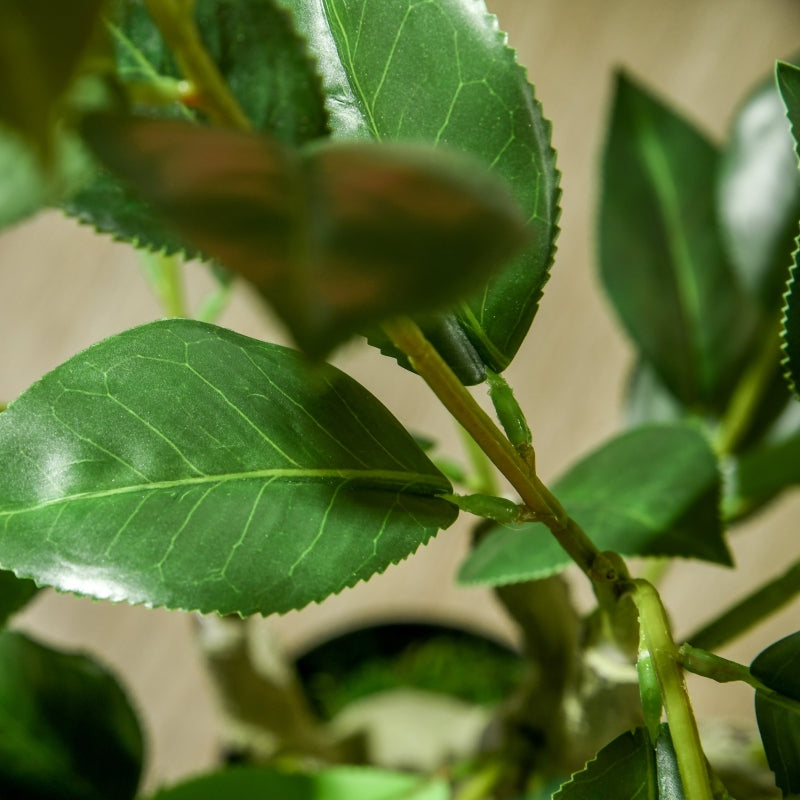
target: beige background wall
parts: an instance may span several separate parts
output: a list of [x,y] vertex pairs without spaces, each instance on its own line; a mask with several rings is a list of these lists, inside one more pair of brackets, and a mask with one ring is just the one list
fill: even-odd
[[[674,103],[717,139],[723,136],[729,116],[744,90],[800,45],[800,2],[791,0],[496,0],[490,3],[526,66],[553,126],[563,178],[563,217],[557,262],[532,334],[508,374],[534,427],[540,468],[545,479],[552,479],[566,464],[616,430],[621,386],[630,352],[599,292],[592,253],[596,166],[614,68],[622,65]],[[159,316],[159,309],[140,277],[135,257],[126,247],[98,238],[55,214],[45,214],[0,236],[0,399],[12,399],[40,375],[97,339]],[[172,779],[206,765],[213,756],[212,707],[190,634],[190,619],[185,615],[103,604],[47,592],[17,622],[53,643],[90,648],[122,673],[139,706],[152,741],[150,781]],[[269,621],[290,646],[298,646],[337,625],[385,614],[459,619],[511,633],[487,592],[454,588],[452,577],[465,548],[466,526],[456,525],[408,562],[321,605]],[[779,568],[776,561],[800,558],[800,538],[797,533],[800,504],[797,497],[788,499],[732,542],[743,570],[735,575],[715,567],[683,563],[666,579],[665,594],[681,632]],[[411,375],[402,374],[366,348],[353,347],[339,354],[337,362],[383,398],[395,414],[419,430],[444,436],[447,450],[457,455],[460,447],[444,415]],[[244,291],[240,291],[221,322],[243,333],[273,340],[281,335]],[[750,717],[748,692],[693,683],[700,712]],[[762,644],[800,627],[800,604],[796,604],[726,652],[748,661]],[[202,269],[191,269],[194,292],[202,290]]]

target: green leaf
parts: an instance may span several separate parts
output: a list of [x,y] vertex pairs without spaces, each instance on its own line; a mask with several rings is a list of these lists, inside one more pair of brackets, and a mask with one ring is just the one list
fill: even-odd
[[511,185],[528,221],[531,243],[524,254],[490,280],[483,291],[455,310],[460,322],[488,366],[501,372],[514,357],[534,318],[553,258],[558,216],[559,178],[550,141],[550,128],[524,72],[482,0],[399,0],[389,3],[371,0],[278,0],[295,13],[298,30],[307,37],[323,79],[332,130],[335,136],[429,142],[462,150],[479,157]]
[[768,762],[776,777],[776,783],[785,795],[800,795],[800,631],[779,641],[762,651],[751,664],[751,673],[776,694],[757,690],[755,703],[757,719]]
[[269,798],[284,800],[448,800],[449,792],[446,783],[439,779],[358,767],[332,767],[315,774],[289,773],[257,768],[235,768],[195,779],[157,793],[150,800],[219,800],[224,797],[239,800],[265,800]]
[[[725,543],[718,509],[721,489],[721,481],[715,456],[704,436],[693,427],[683,424],[648,425],[619,435],[574,465],[553,487],[554,493],[601,550],[611,550],[626,555],[645,555],[696,558],[727,565],[732,563]],[[458,578],[462,583],[498,585],[547,577],[562,570],[572,562],[541,522],[515,526],[499,527],[479,543],[461,567]]]
[[17,632],[2,632],[0,636],[0,765],[0,791],[4,797],[32,800],[101,800],[134,798],[141,770],[143,743],[137,719],[124,693],[112,675],[87,656],[53,651]]
[[729,256],[743,286],[762,303],[767,312],[773,316],[780,302],[800,211],[800,177],[797,171],[792,138],[787,128],[784,107],[773,76],[771,75],[748,96],[735,115],[727,144],[721,154],[718,188],[718,202],[720,225]]
[[103,0],[71,0],[68,5],[55,5],[49,0],[5,0],[0,6],[0,74],[4,75],[0,87],[0,122],[19,134],[42,155],[47,156],[50,152],[57,105],[73,79],[82,57],[90,44],[100,16]]
[[[246,114],[255,126],[287,144],[299,144],[327,135],[327,120],[319,79],[307,55],[304,43],[294,32],[290,17],[271,0],[197,0],[195,7],[196,22],[208,50]],[[192,257],[198,254],[157,217],[147,205],[134,195],[112,174],[102,169],[80,193],[63,205],[66,212],[114,237],[149,249],[171,253],[184,251]],[[113,29],[118,73],[123,79],[157,83],[160,78],[181,76],[155,25],[139,0],[117,0],[114,4]],[[194,113],[176,106],[149,109],[150,115],[194,118]]]
[[405,558],[456,517],[456,508],[435,496],[451,488],[402,427],[377,400],[347,376],[329,366],[312,372],[298,353],[195,321],[169,320],[149,324],[109,338],[67,361],[24,393],[0,417],[0,567],[58,589],[99,598],[224,613],[282,612],[318,601]]
[[[657,781],[655,754],[645,728],[638,729],[624,733],[600,750],[597,755],[582,771],[577,773],[553,795],[553,800],[598,800],[607,798],[615,800],[657,800],[660,796]],[[662,800],[667,800],[668,795],[664,795]]]
[[740,374],[742,359],[755,340],[757,316],[753,302],[743,293],[725,256],[717,228],[714,189],[718,158],[714,146],[686,122],[623,74],[618,77],[610,130],[604,152],[599,236],[601,276],[616,310],[643,357],[652,365],[667,388],[687,407],[697,410],[719,410],[725,407],[731,389]]
[[669,727],[667,723],[661,723],[656,742],[656,764],[658,787],[658,799],[663,800],[685,800],[685,795],[678,767],[677,759]]
[[25,606],[34,596],[38,590],[36,586],[32,581],[18,578],[10,571],[0,571],[0,625],[4,625],[10,616]]
[[434,309],[474,286],[519,248],[526,231],[517,205],[500,181],[465,156],[439,153],[427,147],[352,143],[323,144],[298,154],[262,136],[171,121],[97,115],[87,120],[83,132],[97,156],[125,179],[188,240],[232,270],[252,281],[267,297],[300,346],[313,357],[321,357],[352,334],[393,315]]
[[800,304],[799,291],[797,287],[797,276],[800,269],[800,237],[798,237],[789,270],[789,274],[782,312],[782,349],[784,357],[782,362],[785,377],[790,389],[799,400],[800,398]]
[[800,158],[800,68],[792,64],[784,62],[778,62],[776,66],[776,78],[778,87],[785,109],[785,113],[789,123],[797,157]]

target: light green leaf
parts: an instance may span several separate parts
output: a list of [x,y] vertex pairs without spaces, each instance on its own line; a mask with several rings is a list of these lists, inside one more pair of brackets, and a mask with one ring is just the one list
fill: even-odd
[[722,151],[717,192],[720,224],[730,258],[742,284],[751,294],[759,299],[768,313],[773,316],[780,302],[800,211],[800,176],[797,171],[792,139],[786,123],[785,110],[773,76],[771,75],[746,98],[733,119],[728,142]]
[[0,416],[0,566],[44,585],[98,598],[224,613],[282,612],[320,600],[408,556],[457,515],[454,507],[437,497],[451,488],[389,411],[353,380],[329,366],[312,373],[298,353],[198,322],[171,320],[146,325],[109,338],[67,361],[28,390]]
[[[208,50],[243,109],[255,126],[287,144],[299,144],[327,135],[327,124],[320,83],[302,42],[294,32],[290,18],[273,0],[197,0],[195,7],[196,22]],[[99,171],[92,182],[63,206],[66,212],[100,231],[142,247],[169,253],[184,251],[192,257],[198,254],[109,172]],[[182,78],[172,57],[140,0],[116,0],[113,6],[113,30],[118,73],[125,80],[156,82],[163,77]],[[176,106],[148,109],[151,116],[194,118],[194,113]]]
[[532,242],[524,254],[489,281],[484,290],[456,310],[459,321],[489,367],[501,372],[515,355],[532,322],[552,263],[558,216],[559,178],[550,141],[550,128],[524,72],[482,0],[399,0],[389,3],[378,0],[278,0],[295,13],[298,30],[307,37],[323,79],[332,132],[338,137],[422,141],[460,149],[479,157],[511,185],[528,221]]
[[751,664],[751,673],[775,693],[768,693],[760,690],[756,692],[756,715],[768,762],[776,777],[776,783],[785,795],[800,795],[800,631],[784,638],[762,651]]
[[69,4],[54,4],[48,0],[4,0],[0,6],[0,76],[0,122],[23,137],[45,160],[50,153],[57,106],[73,79],[82,57],[90,45],[98,23],[104,0],[71,0]]
[[[582,771],[577,773],[553,795],[553,800],[604,800],[658,800],[661,796],[658,789],[656,770],[656,757],[645,728],[624,733],[600,750],[597,755]],[[665,794],[662,800],[668,800]]]
[[317,359],[365,327],[395,315],[434,309],[476,285],[520,248],[526,230],[517,205],[502,182],[467,157],[418,146],[365,143],[328,143],[297,153],[263,136],[172,121],[98,115],[86,120],[84,135],[98,157],[127,181],[188,240],[232,270],[252,281],[271,303],[303,350]]
[[[645,555],[696,558],[722,564],[732,564],[724,541],[719,512],[721,481],[715,456],[704,436],[692,426],[678,423],[646,426],[623,433],[584,458],[555,483],[553,490],[568,512],[583,528],[601,550],[610,550],[626,555]],[[461,567],[458,578],[462,583],[498,585],[547,577],[562,570],[572,562],[541,522],[516,526],[499,527],[479,543]]]
[[60,652],[47,648],[16,632],[2,632],[0,638],[0,792],[4,798],[76,800],[126,800],[135,796],[141,768],[143,751],[142,737],[136,717],[124,693],[112,675],[87,656]]
[[610,129],[603,157],[603,179],[599,225],[600,261],[603,282],[621,319],[643,357],[652,365],[667,388],[689,409],[711,411],[724,408],[748,351],[755,343],[757,315],[754,302],[743,293],[725,256],[717,228],[714,189],[718,158],[714,146],[695,129],[622,73],[618,78]]
[[240,800],[265,800],[269,798],[284,800],[448,800],[450,795],[446,783],[439,779],[358,767],[332,767],[314,774],[288,773],[256,768],[235,768],[192,780],[157,793],[150,800],[220,800],[225,797]]

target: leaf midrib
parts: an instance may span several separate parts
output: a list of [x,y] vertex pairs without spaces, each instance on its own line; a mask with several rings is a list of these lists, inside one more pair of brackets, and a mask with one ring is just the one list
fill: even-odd
[[335,481],[342,484],[347,483],[367,489],[396,491],[425,496],[448,493],[451,489],[446,480],[424,473],[384,470],[274,468],[244,472],[215,474],[164,481],[157,481],[66,495],[49,500],[34,506],[24,506],[0,511],[0,518],[14,516],[21,513],[29,513],[67,503],[89,500],[96,500],[140,492],[166,490],[237,481],[260,480],[298,482],[318,482]]

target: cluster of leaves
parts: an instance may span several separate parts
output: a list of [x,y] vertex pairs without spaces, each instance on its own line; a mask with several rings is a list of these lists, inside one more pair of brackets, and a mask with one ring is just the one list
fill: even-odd
[[[464,385],[506,369],[529,331],[552,263],[558,218],[558,177],[547,124],[529,82],[482,1],[204,0],[151,3],[158,26],[140,1],[74,0],[69,25],[43,0],[12,0],[0,8],[0,42],[10,78],[0,90],[0,164],[15,166],[0,191],[0,223],[14,222],[49,202],[106,234],[153,252],[205,257],[251,282],[273,307],[306,355],[190,319],[153,322],[102,341],[43,377],[0,415],[0,559],[4,604],[10,613],[42,585],[103,599],[227,614],[279,613],[323,599],[404,559],[458,516],[451,483],[382,403],[346,375],[317,361],[356,333],[411,368],[377,326],[394,315],[411,313]],[[555,484],[556,495],[602,550],[732,563],[723,531],[799,480],[800,418],[783,386],[777,335],[781,292],[800,209],[800,189],[779,95],[770,81],[745,102],[722,149],[628,78],[620,75],[605,154],[600,215],[600,262],[606,288],[640,356],[628,393],[631,428],[579,462]],[[35,797],[57,784],[77,798],[134,797],[141,760],[140,734],[125,699],[89,666],[6,633],[9,681],[75,671],[60,696],[69,708],[41,702],[18,713],[5,689],[2,711],[28,726],[1,752],[3,776]],[[445,798],[446,781],[343,768],[310,776],[246,770],[205,778],[157,795],[166,799],[231,796]],[[615,796],[681,797],[669,729],[654,735],[645,728],[618,738],[555,795],[566,800],[586,798],[611,774]],[[796,670],[800,641],[791,636],[755,659],[758,717],[771,765],[787,795],[800,792]],[[494,525],[460,569],[462,582],[498,586],[556,576],[570,560],[539,523]],[[100,706],[116,787],[69,749],[75,708],[97,685],[110,699]],[[193,30],[243,116],[224,117],[205,86],[187,87]],[[798,374],[797,304],[789,291],[785,316],[787,368]],[[785,67],[781,86],[791,114],[800,115],[798,71]],[[164,41],[170,24],[183,30],[184,53]],[[45,699],[52,687],[32,685],[26,695]],[[47,744],[47,753],[28,746],[33,737]],[[722,486],[720,460],[733,477]]]

